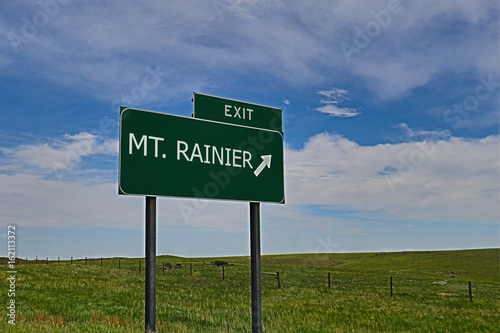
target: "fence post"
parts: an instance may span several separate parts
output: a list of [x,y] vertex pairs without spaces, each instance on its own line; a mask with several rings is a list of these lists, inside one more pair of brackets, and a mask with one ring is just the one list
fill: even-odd
[[35,264],[38,264],[38,255],[36,255]]
[[58,266],[60,263],[60,257],[58,257]]
[[331,286],[331,274],[332,273],[328,272],[328,287],[330,290]]
[[471,281],[468,281],[469,291],[469,297],[471,302],[473,302],[472,289]]
[[393,284],[392,275],[390,278],[390,296],[393,297]]
[[222,266],[222,280],[226,279],[225,278],[225,266]]
[[121,260],[119,260],[119,269],[121,269]]
[[100,261],[101,264],[101,268],[103,265],[103,258],[101,256],[101,263]]
[[277,276],[276,276],[278,283],[278,288],[281,288],[280,277],[279,272],[277,272]]
[[85,257],[85,267],[87,264],[87,257]]
[[71,257],[71,266],[73,263],[73,257]]

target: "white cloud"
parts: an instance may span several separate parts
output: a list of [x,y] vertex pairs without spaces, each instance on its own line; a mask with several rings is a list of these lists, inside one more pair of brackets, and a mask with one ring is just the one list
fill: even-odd
[[[139,230],[144,229],[144,197],[136,196],[118,196],[118,188],[116,183],[104,183],[88,185],[77,181],[50,180],[41,176],[19,173],[12,175],[0,174],[0,225],[15,224],[25,227],[33,227],[100,228]],[[164,199],[160,198],[158,206],[158,219],[163,222],[158,227],[159,232],[169,227],[194,228],[220,231],[225,232],[242,232],[247,226],[248,213],[246,203],[231,203],[197,200],[195,205],[193,200],[183,200],[171,198]],[[194,214],[182,214],[186,207],[190,208],[189,212]]]
[[287,176],[287,203],[299,204],[323,205],[341,209],[355,210],[366,216],[396,220],[436,221],[443,222],[497,223],[500,212],[498,207],[499,193],[499,136],[493,136],[478,140],[469,140],[454,138],[444,141],[430,142],[426,141],[370,146],[361,146],[343,137],[326,134],[320,134],[310,139],[302,150],[288,150],[286,154]]
[[329,104],[331,105],[326,105],[316,108],[316,111],[327,114],[337,117],[352,117],[356,116],[360,114],[357,110],[353,108],[339,107],[337,105],[333,105]]
[[451,138],[451,131],[447,129],[444,130],[438,129],[430,131],[426,130],[414,130],[409,127],[407,123],[399,123],[393,127],[401,129],[406,137],[413,140],[417,141],[428,140],[434,141],[439,140],[445,140]]
[[323,96],[327,98],[326,100],[322,100],[322,103],[339,103],[345,100],[349,100],[348,95],[348,91],[344,89],[337,88],[333,88],[329,90],[327,90],[319,91],[318,94]]
[[96,147],[95,152],[96,153],[106,154],[111,155],[118,155],[119,151],[119,141],[114,139],[108,139],[103,142]]
[[353,117],[359,115],[360,113],[357,109],[353,108],[345,107],[341,107],[337,105],[346,100],[349,100],[348,95],[348,91],[344,89],[340,89],[335,87],[329,90],[318,91],[318,94],[323,96],[327,99],[322,99],[321,102],[323,105],[315,109],[317,111],[321,113],[329,114],[330,116],[341,117]]
[[[317,230],[327,231],[333,228],[340,234],[363,234],[361,227],[334,215],[336,210],[353,212],[353,217],[400,221],[414,225],[421,222],[463,222],[489,224],[497,224],[500,211],[498,207],[499,193],[499,136],[470,140],[452,138],[444,140],[362,146],[338,135],[320,134],[312,137],[301,150],[286,149],[286,206],[269,206],[269,219],[280,225],[284,223],[290,228],[301,228],[304,218]],[[140,228],[137,221],[142,221],[142,200],[118,196],[116,182],[86,184],[82,182],[47,179],[42,176],[26,174],[20,170],[10,175],[0,174],[0,211],[4,212],[0,221],[32,226],[50,226]],[[172,226],[208,228],[225,232],[240,232],[246,229],[247,213],[246,204],[193,200],[166,199],[158,213],[168,215],[168,225]],[[319,206],[332,211],[331,217],[312,216],[302,208],[310,205]],[[92,136],[84,133],[67,138],[85,140],[91,140]],[[43,151],[59,156],[44,146],[40,146]]]
[[0,70],[8,66],[8,65],[12,63],[12,60],[4,55],[0,53]]
[[9,164],[20,164],[38,168],[40,172],[56,172],[62,170],[68,170],[78,165],[84,157],[96,154],[118,154],[118,144],[117,140],[106,140],[101,142],[96,135],[84,132],[73,135],[65,134],[62,139],[52,140],[52,143],[32,144],[22,145],[13,149],[5,149],[1,150],[10,158]]
[[[224,68],[220,75],[227,79],[226,71],[232,73],[246,73],[250,70],[298,86],[309,84],[324,84],[339,76],[354,75],[367,82],[369,88],[383,98],[398,98],[431,80],[444,71],[460,72],[477,71],[498,73],[498,66],[492,55],[497,41],[495,30],[498,5],[495,1],[439,1],[400,2],[402,10],[390,20],[360,53],[354,55],[353,63],[347,64],[339,47],[341,41],[353,43],[355,26],[363,30],[368,22],[377,22],[373,14],[387,9],[389,1],[317,1],[312,5],[303,1],[231,1],[219,11],[212,1],[169,2],[153,0],[138,4],[132,1],[113,1],[77,7],[73,2],[63,6],[47,25],[37,30],[36,42],[21,44],[15,59],[3,70],[14,76],[21,65],[34,76],[71,85],[104,99],[131,91],[146,73],[146,66],[161,68],[163,81],[170,88],[149,92],[148,100],[165,100],[165,95],[183,94],[213,84],[213,72],[206,76],[207,69]],[[21,34],[23,25],[22,16],[29,18],[42,9],[34,3],[15,10],[2,12],[4,22],[0,29],[6,34],[11,31]],[[458,27],[469,25],[466,33],[450,34],[442,28],[443,20],[450,21],[450,26]],[[0,52],[9,56],[13,51],[6,38],[0,44]],[[127,25],[122,22],[141,22]]]
[[142,202],[132,198],[117,197],[117,184],[101,184],[88,186],[78,182],[66,182],[58,180],[47,180],[40,176],[23,174],[0,175],[0,209],[2,213],[0,223],[4,225],[11,223],[25,227],[31,226],[79,228],[109,228],[132,229],[142,228],[142,224],[138,225],[136,221],[141,221],[143,213],[141,208]]
[[49,169],[55,171],[63,169],[68,169],[79,162],[82,157],[92,154],[95,144],[96,136],[88,133],[82,133],[74,135],[65,134],[64,141],[59,141],[52,145],[46,143],[39,145],[25,145],[20,147],[13,152],[14,157],[27,164],[38,167],[42,169]]
[[353,71],[360,76],[367,78],[367,84],[371,90],[375,92],[382,99],[387,99],[391,100],[400,98],[404,96],[414,89],[424,85],[429,82],[436,73],[440,72],[441,68],[440,64],[435,64],[433,60],[427,59],[423,60],[419,57],[410,56],[403,59],[400,58],[387,62],[387,58],[381,59],[372,58],[369,60],[360,60]]

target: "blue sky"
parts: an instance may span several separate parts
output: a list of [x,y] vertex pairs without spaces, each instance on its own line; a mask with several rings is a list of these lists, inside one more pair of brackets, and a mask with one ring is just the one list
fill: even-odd
[[[286,205],[262,204],[262,253],[346,252],[475,248],[500,246],[499,99],[500,84],[499,5],[497,1],[440,0],[336,1],[227,0],[203,1],[99,1],[45,0],[37,1],[4,1],[0,6],[0,223],[18,225],[18,255],[24,257],[144,256],[144,198],[117,195],[119,105],[185,116],[192,115],[191,93],[196,92],[282,108],[285,140]],[[247,255],[249,251],[248,203],[162,198],[158,202],[158,253],[191,256]]]

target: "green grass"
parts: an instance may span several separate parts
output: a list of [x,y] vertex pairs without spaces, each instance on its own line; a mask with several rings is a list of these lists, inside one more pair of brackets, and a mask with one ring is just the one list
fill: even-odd
[[[277,288],[277,279],[271,275],[262,275],[263,328],[265,332],[500,332],[500,287],[499,249],[478,250],[384,253],[275,255],[262,257],[262,272],[280,272],[281,288]],[[139,275],[139,259],[121,259],[121,269],[118,269],[118,258],[104,260],[104,267],[100,267],[100,260],[89,261],[87,266],[82,262],[17,265],[16,302],[17,317],[15,331],[6,321],[7,285],[0,298],[3,310],[0,332],[142,332],[144,320],[144,271]],[[201,258],[196,259],[162,256],[157,257],[157,332],[249,332],[251,327],[250,280],[249,257]],[[184,268],[161,271],[161,262],[182,263]],[[211,264],[218,259],[234,265],[225,268],[225,280],[222,282],[222,268]],[[474,302],[469,302],[468,281],[472,281]],[[389,279],[392,275],[394,296],[390,297]],[[327,272],[331,272],[331,290],[327,286]],[[448,285],[434,284],[444,280],[450,281]],[[193,276],[190,275],[189,263],[193,264]],[[0,270],[7,272],[7,265],[2,265]]]

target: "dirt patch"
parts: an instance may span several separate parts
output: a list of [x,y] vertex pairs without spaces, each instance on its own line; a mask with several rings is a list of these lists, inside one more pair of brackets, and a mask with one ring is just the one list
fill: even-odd
[[433,282],[433,284],[444,285],[449,285],[450,283],[450,281],[444,280],[442,281],[437,281]]
[[341,261],[330,260],[326,258],[262,258],[262,263],[266,264],[281,265],[287,265],[308,266],[331,267],[339,265],[345,263]]
[[457,294],[447,293],[437,293],[437,295],[441,296],[445,296],[449,297],[454,296],[458,296]]

